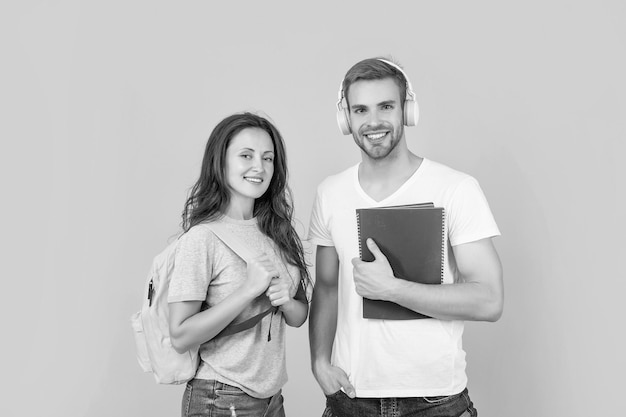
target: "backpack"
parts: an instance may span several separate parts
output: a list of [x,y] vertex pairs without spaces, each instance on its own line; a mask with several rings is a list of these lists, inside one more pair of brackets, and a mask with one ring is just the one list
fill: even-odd
[[[152,372],[157,383],[164,384],[181,384],[187,382],[195,376],[199,363],[198,346],[182,354],[175,351],[171,344],[169,330],[169,320],[168,289],[175,263],[175,257],[178,246],[179,238],[169,245],[160,253],[153,260],[143,293],[147,295],[140,310],[131,316],[131,325],[134,332],[138,362],[144,372]],[[220,223],[208,223],[209,227],[217,237],[246,262],[255,256],[237,237],[233,235]],[[273,307],[249,319],[234,325],[229,325],[216,337],[221,336],[231,335],[255,326],[264,316],[278,309]]]

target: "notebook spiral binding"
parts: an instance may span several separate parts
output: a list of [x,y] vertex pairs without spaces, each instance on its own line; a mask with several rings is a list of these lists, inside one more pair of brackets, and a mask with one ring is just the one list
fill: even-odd
[[361,235],[359,213],[360,215],[359,210],[356,210],[357,230],[358,245],[359,251],[359,258],[363,260],[362,255],[361,239]]
[[441,256],[442,260],[441,265],[441,270],[440,274],[441,284],[445,283],[444,282],[444,266],[446,261],[445,256],[445,244],[446,246],[445,232],[446,226],[445,228],[446,223],[445,208],[442,208],[441,212],[442,218],[442,227],[441,234],[442,232],[441,247]]

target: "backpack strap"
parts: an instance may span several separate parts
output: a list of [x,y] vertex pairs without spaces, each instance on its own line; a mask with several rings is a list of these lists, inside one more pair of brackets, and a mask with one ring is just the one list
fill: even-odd
[[298,288],[296,293],[294,297],[294,299],[302,303],[307,304],[308,304],[308,301],[304,284],[302,280],[298,283]]
[[[206,224],[217,237],[243,260],[247,263],[257,255],[237,237],[228,230],[223,223],[212,222]],[[267,315],[278,310],[278,307],[271,307],[265,311],[254,316],[240,323],[227,325],[217,336],[223,336],[235,334],[253,327],[257,324]]]

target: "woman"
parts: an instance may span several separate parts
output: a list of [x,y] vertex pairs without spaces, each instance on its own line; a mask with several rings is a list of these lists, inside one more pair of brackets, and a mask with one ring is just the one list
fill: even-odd
[[[228,116],[216,126],[207,142],[200,175],[190,194],[183,212],[183,228],[185,232],[178,246],[172,278],[169,289],[171,343],[177,351],[182,352],[200,345],[200,364],[195,378],[188,383],[183,397],[182,416],[284,416],[281,388],[287,380],[285,358],[285,324],[297,327],[303,324],[308,314],[308,304],[302,290],[310,283],[301,243],[291,223],[293,210],[287,183],[287,168],[284,142],[278,130],[265,118],[249,113]],[[223,222],[229,231],[257,253],[263,254],[246,264],[207,228],[207,222]],[[268,310],[272,305],[278,310],[264,317],[253,328],[228,336],[218,334],[232,322],[240,322]],[[294,299],[297,291],[299,300]]]

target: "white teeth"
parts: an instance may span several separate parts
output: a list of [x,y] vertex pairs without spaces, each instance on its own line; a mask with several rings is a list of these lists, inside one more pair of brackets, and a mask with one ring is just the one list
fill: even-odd
[[374,140],[379,139],[386,135],[386,131],[385,133],[380,133],[376,134],[366,135],[368,139],[370,139]]
[[261,183],[262,181],[263,180],[259,178],[249,177],[244,177],[247,181],[255,183]]

